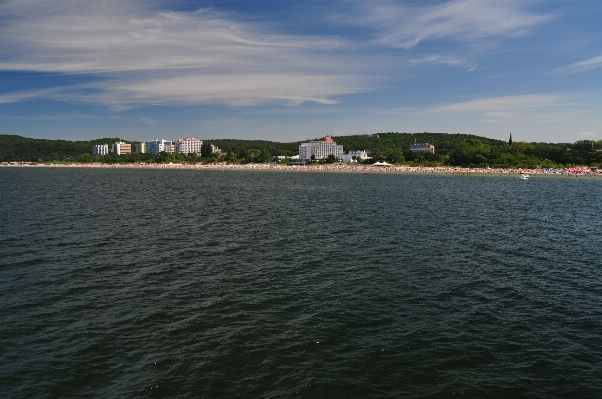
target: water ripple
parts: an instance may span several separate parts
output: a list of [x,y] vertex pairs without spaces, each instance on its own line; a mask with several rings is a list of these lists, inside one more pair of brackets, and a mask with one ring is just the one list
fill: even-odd
[[372,397],[602,397],[602,292],[601,249],[595,236],[602,230],[601,207],[602,180],[543,177],[524,182],[511,177],[391,174],[379,175],[250,171],[21,169],[2,169],[0,176],[0,348],[0,396],[5,397]]

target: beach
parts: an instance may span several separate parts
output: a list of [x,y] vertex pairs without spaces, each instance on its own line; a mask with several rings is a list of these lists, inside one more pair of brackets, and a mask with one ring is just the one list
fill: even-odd
[[163,164],[153,163],[149,164],[135,163],[114,164],[94,163],[54,163],[48,164],[28,162],[4,162],[0,167],[30,167],[53,168],[96,168],[119,169],[184,169],[207,170],[261,170],[284,171],[315,172],[381,173],[428,173],[459,174],[463,175],[472,174],[503,175],[519,174],[523,173],[533,175],[547,175],[580,176],[588,177],[599,176],[600,172],[597,168],[583,167],[557,168],[539,168],[535,169],[521,168],[487,168],[445,167],[421,167],[398,165],[377,166],[368,164],[329,164],[307,165],[259,164],[227,164],[223,163],[203,164]]

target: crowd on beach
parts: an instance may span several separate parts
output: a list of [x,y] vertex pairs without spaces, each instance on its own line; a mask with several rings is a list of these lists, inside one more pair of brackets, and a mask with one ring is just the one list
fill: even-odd
[[385,165],[357,164],[345,164],[341,163],[331,164],[288,165],[275,163],[269,164],[226,164],[222,163],[206,164],[160,164],[156,163],[146,164],[137,163],[133,164],[73,163],[60,164],[22,163],[13,162],[0,164],[0,166],[58,167],[63,168],[73,167],[82,168],[125,168],[148,169],[189,169],[204,170],[208,169],[223,170],[266,170],[344,172],[369,173],[434,173],[457,174],[519,174],[542,175],[589,176],[597,176],[602,174],[596,167],[574,167],[558,169],[549,168],[543,169],[497,168],[437,167]]

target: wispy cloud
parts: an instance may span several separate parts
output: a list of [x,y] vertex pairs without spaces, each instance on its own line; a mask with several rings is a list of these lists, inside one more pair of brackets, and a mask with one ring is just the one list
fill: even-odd
[[140,122],[141,122],[147,125],[152,126],[156,125],[158,122],[158,121],[152,118],[146,117],[142,118],[141,117]]
[[267,74],[254,73],[245,75],[231,74],[205,74],[182,76],[123,85],[115,88],[122,92],[119,98],[136,97],[131,100],[150,101],[154,98],[161,98],[170,103],[191,104],[195,103],[218,102],[228,103],[234,105],[254,105],[267,102],[284,101],[289,104],[294,105],[306,101],[311,101],[324,104],[334,104],[338,101],[330,97],[335,95],[355,91],[345,77],[339,78],[330,76],[308,75],[292,73]]
[[472,71],[476,69],[478,65],[470,63],[463,59],[457,57],[440,55],[429,55],[419,58],[414,58],[410,60],[410,63],[415,64],[440,64],[467,69],[467,70]]
[[54,89],[40,89],[38,90],[31,90],[15,92],[5,93],[0,93],[0,104],[14,103],[31,99],[36,98],[41,98],[49,95],[55,91]]
[[589,131],[583,131],[579,133],[580,136],[587,137],[596,137],[597,135],[596,133]]
[[592,58],[574,63],[554,70],[550,73],[554,76],[572,74],[584,72],[598,68],[602,68],[602,56]]
[[124,79],[110,79],[103,81],[16,93],[0,94],[0,104],[34,99],[46,99],[64,102],[72,102],[105,105],[114,110],[123,110],[142,105],[184,105],[207,104],[226,104],[234,106],[248,106],[275,103],[293,106],[306,102],[311,102],[328,105],[337,104],[339,96],[365,90],[358,81],[345,76],[316,75],[297,73],[265,74],[266,73],[240,74],[233,73],[225,74],[190,74],[162,77],[153,75]]
[[428,114],[435,114],[441,117],[448,115],[487,124],[511,126],[542,125],[557,122],[562,122],[574,116],[568,110],[573,109],[575,105],[572,101],[576,94],[556,93],[537,94],[476,99],[427,109],[421,112]]
[[101,118],[106,119],[106,115],[102,117],[85,114],[78,114],[60,113],[62,114],[46,115],[20,116],[14,115],[10,115],[0,114],[0,118],[4,119],[23,120],[31,121],[46,120],[58,120],[63,121],[81,119],[97,119]]
[[536,26],[552,19],[551,15],[540,15],[525,10],[526,2],[519,0],[453,0],[430,6],[413,7],[396,3],[389,0],[374,0],[366,3],[363,15],[359,17],[351,18],[352,22],[378,30],[377,43],[388,46],[409,49],[424,41],[444,38],[467,42],[476,42],[485,39],[495,39],[521,36],[529,32]]
[[443,106],[432,109],[428,112],[479,112],[496,113],[512,111],[516,112],[525,110],[534,111],[561,107],[570,96],[565,94],[536,94],[534,95],[529,95],[509,96],[477,99]]
[[13,71],[51,72],[61,74],[94,74],[99,76],[89,84],[0,95],[0,102],[14,102],[34,98],[48,98],[66,101],[79,101],[105,104],[117,108],[125,108],[142,104],[185,104],[218,103],[231,105],[254,104],[277,101],[293,105],[308,101],[324,104],[335,104],[340,96],[365,90],[367,78],[340,69],[341,61],[331,53],[346,46],[342,39],[331,37],[299,36],[277,34],[260,25],[237,21],[234,16],[208,9],[186,12],[161,11],[159,1],[137,1],[121,2],[109,0],[86,2],[71,0],[56,2],[50,8],[43,0],[8,0],[0,4],[0,70]]

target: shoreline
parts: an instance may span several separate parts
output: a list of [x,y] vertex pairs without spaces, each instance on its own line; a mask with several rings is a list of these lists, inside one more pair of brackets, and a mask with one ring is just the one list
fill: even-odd
[[373,173],[430,173],[464,175],[510,175],[524,173],[535,175],[579,176],[589,177],[600,176],[600,171],[584,167],[576,167],[560,169],[494,168],[431,167],[391,166],[360,165],[340,164],[312,165],[250,164],[119,164],[85,163],[56,164],[14,163],[0,164],[0,167],[56,168],[90,168],[113,169],[173,169],[196,170],[258,170],[281,171],[322,172]]

